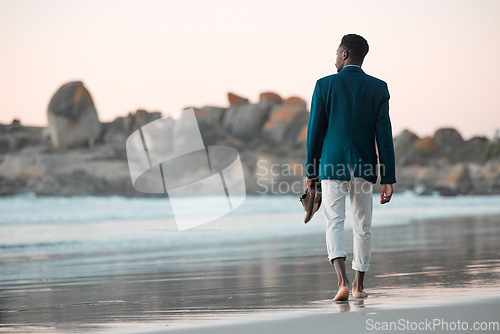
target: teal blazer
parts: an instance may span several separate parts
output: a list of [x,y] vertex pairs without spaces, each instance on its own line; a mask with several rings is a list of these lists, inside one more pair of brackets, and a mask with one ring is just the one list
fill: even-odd
[[381,184],[391,184],[396,182],[395,175],[395,158],[391,125],[389,114],[389,95],[387,84],[383,81],[368,75],[358,66],[346,66],[337,74],[330,75],[317,80],[311,103],[311,112],[308,126],[307,145],[306,174],[310,178],[319,176],[320,179],[350,180],[352,170],[354,177],[361,177],[375,184],[380,170]]

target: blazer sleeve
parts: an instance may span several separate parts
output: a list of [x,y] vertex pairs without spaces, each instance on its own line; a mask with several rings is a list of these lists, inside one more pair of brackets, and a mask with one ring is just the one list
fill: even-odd
[[385,95],[378,109],[376,124],[376,139],[379,156],[379,164],[380,168],[381,184],[391,184],[396,183],[395,172],[395,157],[391,123],[389,115],[389,99],[390,97],[387,85],[385,85]]
[[319,164],[328,122],[324,98],[319,84],[317,81],[312,98],[311,105],[311,109],[307,132],[307,146],[306,169],[306,176],[309,178],[313,178],[319,176]]

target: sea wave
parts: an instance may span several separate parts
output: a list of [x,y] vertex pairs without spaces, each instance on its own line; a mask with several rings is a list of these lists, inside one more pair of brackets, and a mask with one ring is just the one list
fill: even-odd
[[[215,245],[220,248],[233,243],[255,242],[263,238],[276,238],[318,233],[324,233],[324,217],[320,211],[308,225],[303,224],[304,213],[296,196],[248,196],[240,207],[230,214],[193,230],[179,233],[168,200],[164,198],[90,197],[37,197],[33,193],[0,198],[0,253],[5,261],[7,255],[55,253],[62,254],[77,252],[106,251],[128,251],[142,249],[198,249],[200,245]],[[408,192],[396,194],[390,204],[378,205],[379,195],[374,195],[374,204],[373,226],[385,226],[407,224],[416,219],[489,214],[500,214],[500,196],[460,196],[456,197],[420,196]],[[183,199],[190,205],[195,205],[208,212],[211,208],[211,198],[190,197]],[[345,227],[351,229],[350,216],[348,211]]]

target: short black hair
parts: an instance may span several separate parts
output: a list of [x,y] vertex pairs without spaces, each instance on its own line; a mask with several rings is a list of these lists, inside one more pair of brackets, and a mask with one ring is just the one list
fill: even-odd
[[339,46],[345,48],[353,59],[359,61],[363,61],[365,57],[369,50],[369,47],[366,39],[359,35],[353,34],[348,34],[343,37]]

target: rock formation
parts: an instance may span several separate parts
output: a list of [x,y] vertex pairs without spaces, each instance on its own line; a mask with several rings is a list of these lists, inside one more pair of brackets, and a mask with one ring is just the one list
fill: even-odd
[[228,100],[231,107],[240,103],[247,103],[249,102],[248,99],[242,97],[230,92],[228,92]]
[[287,141],[297,141],[303,127],[308,124],[309,117],[309,113],[304,107],[295,105],[286,105],[274,109],[268,119],[263,126],[262,138],[269,143],[276,144]]
[[100,124],[93,101],[88,91],[80,81],[68,83],[59,88],[50,101],[47,112],[48,116],[48,130],[52,144],[57,148],[65,148],[76,147],[89,144],[93,144],[100,134]]
[[459,133],[456,129],[448,128],[443,128],[436,131],[434,135],[434,139],[437,146],[441,149],[453,149],[458,147],[463,144],[464,141]]
[[[90,95],[81,82],[74,82],[65,85],[54,95],[49,106],[49,128],[28,127],[15,120],[9,125],[0,125],[0,196],[31,191],[40,195],[101,195],[158,196],[137,192],[132,185],[127,162],[125,143],[130,134],[145,125],[162,117],[161,113],[138,110],[108,123],[100,124]],[[238,150],[243,167],[246,189],[249,194],[300,194],[304,189],[304,178],[305,146],[309,113],[304,100],[298,97],[283,98],[272,91],[260,94],[258,103],[251,103],[245,98],[228,93],[229,107],[208,106],[192,107],[205,146],[231,146]],[[456,129],[444,128],[435,132],[433,136],[421,138],[407,129],[395,138],[397,177],[396,191],[411,190],[421,194],[439,193],[447,196],[461,194],[500,194],[500,142],[477,136],[465,141]],[[167,118],[165,138],[166,144],[185,129],[184,118],[182,114],[180,118]],[[196,161],[190,161],[176,168],[187,168],[196,174]]]
[[[108,123],[100,124],[90,95],[81,82],[72,82],[61,87],[53,97],[49,106],[49,125],[48,129],[25,127],[15,120],[11,125],[0,125],[0,194],[5,195],[23,192],[33,192],[43,195],[102,195],[117,194],[131,196],[155,196],[134,191],[128,169],[125,142],[129,135],[144,125],[162,117],[160,112],[137,111]],[[229,107],[205,106],[193,109],[205,146],[232,146],[240,152],[248,193],[260,193],[264,191],[258,183],[260,177],[258,167],[259,157],[267,156],[270,163],[284,161],[298,165],[302,164],[305,156],[304,133],[309,114],[302,99],[295,97],[283,100],[277,93],[265,92],[259,96],[259,103],[250,103],[247,99],[228,93]],[[178,132],[183,130],[183,115],[178,119],[169,118],[169,127],[164,140],[169,141]],[[281,183],[302,180],[302,174],[272,179]]]
[[260,94],[259,98],[259,102],[274,101],[272,102],[281,103],[283,102],[283,99],[277,94],[273,92],[264,92]]
[[285,105],[296,105],[301,106],[305,108],[306,107],[306,103],[302,98],[294,96],[288,98],[283,101]]
[[434,136],[420,139],[406,129],[394,140],[396,153],[397,189],[402,190],[413,190],[423,194],[430,194],[436,192],[442,195],[473,194],[489,194],[500,193],[500,144],[482,137],[475,137],[465,142],[457,130],[449,128],[444,128],[436,131]]

